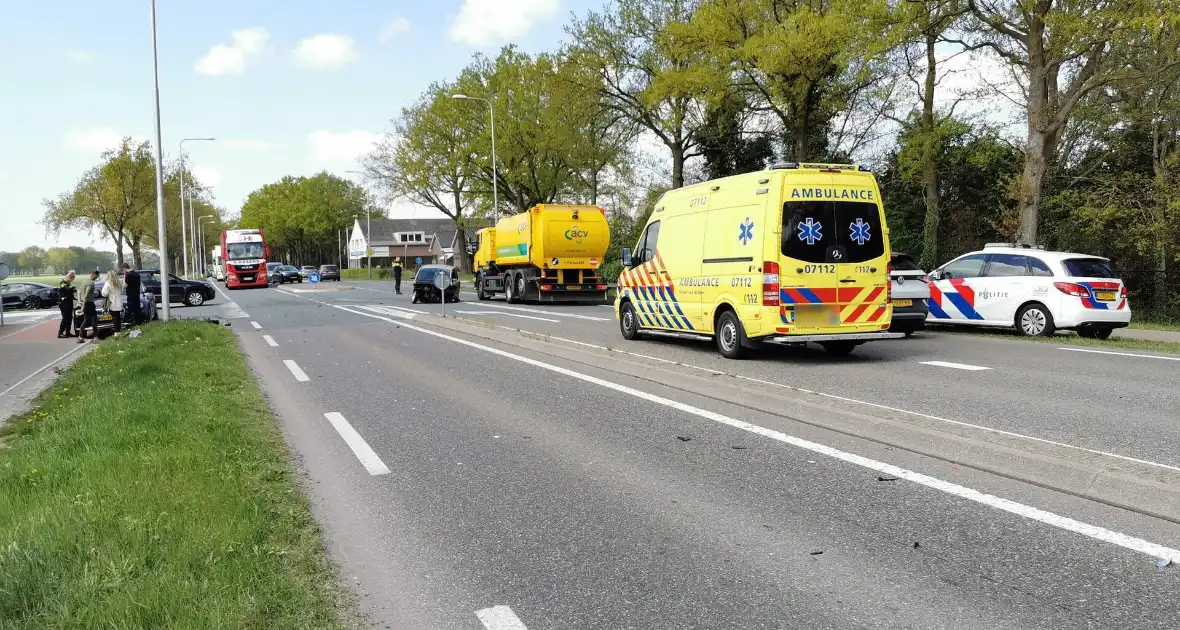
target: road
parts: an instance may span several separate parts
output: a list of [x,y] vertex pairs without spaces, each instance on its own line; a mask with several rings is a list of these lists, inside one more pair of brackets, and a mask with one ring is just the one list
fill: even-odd
[[832,358],[817,350],[774,349],[751,361],[721,361],[709,345],[688,340],[623,342],[607,307],[509,306],[499,302],[448,304],[448,313],[485,321],[477,325],[432,317],[439,305],[410,305],[407,296],[391,296],[388,284],[354,282],[313,293],[306,287],[234,292],[221,307],[248,317],[232,320],[302,468],[334,556],[378,628],[1175,628],[1180,621],[1180,512],[1175,413],[1180,362],[1165,358],[1072,352],[1047,344],[940,333],[860,347],[852,357]]

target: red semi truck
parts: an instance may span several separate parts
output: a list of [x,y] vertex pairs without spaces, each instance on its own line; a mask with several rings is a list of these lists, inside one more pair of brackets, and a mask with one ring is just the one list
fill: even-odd
[[267,260],[269,256],[269,247],[265,244],[263,229],[248,229],[224,230],[221,235],[221,248],[225,269],[226,288],[230,290],[245,287],[268,287]]

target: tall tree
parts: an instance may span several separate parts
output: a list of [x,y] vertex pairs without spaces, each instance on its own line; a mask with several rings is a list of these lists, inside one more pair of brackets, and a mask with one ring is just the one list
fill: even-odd
[[42,248],[38,246],[30,246],[20,252],[18,258],[18,265],[23,270],[29,271],[35,274],[44,268],[46,257],[46,251]]
[[44,200],[46,210],[43,223],[51,233],[58,233],[62,228],[69,227],[103,231],[116,247],[117,264],[124,262],[124,245],[127,228],[154,206],[156,201],[154,161],[147,142],[136,144],[129,138],[123,138],[120,148],[103,153],[101,164],[88,171],[70,192],[65,193],[56,200]]
[[607,106],[653,134],[670,151],[672,170],[671,184],[674,188],[683,187],[686,161],[699,155],[697,131],[703,123],[706,98],[710,86],[717,87],[716,76],[698,71],[705,58],[703,51],[680,45],[670,35],[670,26],[689,22],[699,0],[612,0],[601,13],[591,12],[584,20],[575,20],[566,30],[577,45],[570,53],[573,60],[598,75],[594,85],[598,86]]
[[295,260],[302,264],[318,264],[318,262],[335,260],[338,248],[337,231],[351,226],[356,219],[365,217],[372,207],[367,194],[363,188],[345,179],[325,172],[309,177],[297,177],[287,176],[278,181],[264,186],[250,193],[242,207],[238,224],[244,228],[263,228],[275,257],[282,260]]
[[[478,167],[470,150],[478,133],[471,121],[473,116],[466,103],[458,103],[451,95],[457,92],[454,85],[436,82],[415,104],[405,108],[394,122],[394,131],[384,136],[363,162],[366,175],[390,201],[403,200],[433,208],[455,221],[459,243],[466,242],[465,221],[471,209],[474,196],[467,194]],[[458,247],[455,253],[461,268],[469,271],[471,267],[466,247]]]
[[1018,240],[1027,243],[1037,243],[1043,188],[1046,174],[1057,153],[1063,131],[1082,99],[1095,90],[1131,75],[1118,61],[1121,47],[1141,41],[1143,24],[1160,18],[1176,19],[1176,8],[1174,0],[966,0],[975,22],[971,45],[986,47],[1008,65],[1022,84],[1025,99],[1026,129],[1023,171],[1018,191],[1019,211]]
[[[927,269],[935,267],[940,260],[938,246],[941,216],[938,160],[944,127],[941,121],[953,118],[958,98],[940,112],[936,104],[936,95],[945,72],[940,73],[940,62],[937,48],[967,15],[966,0],[916,0],[900,3],[896,8],[892,22],[901,26],[893,31],[898,43],[894,53],[901,65],[901,74],[911,82],[917,106],[910,100],[907,113],[917,111],[917,121],[894,119],[907,126],[907,138],[912,143],[917,143],[919,150],[902,153],[903,162],[898,165],[902,173],[920,179],[923,185],[925,209],[920,264]],[[971,49],[962,49],[959,54],[966,53]]]
[[713,179],[763,169],[774,157],[774,146],[772,134],[755,127],[751,120],[751,110],[742,92],[733,91],[712,103],[706,112],[705,123],[699,132],[706,178]]
[[44,261],[45,265],[53,269],[55,273],[64,274],[69,270],[76,268],[79,258],[78,252],[71,248],[65,247],[52,247],[46,253]]
[[683,49],[703,49],[724,76],[731,77],[756,100],[759,108],[777,117],[789,141],[787,154],[796,161],[814,161],[820,154],[816,136],[827,133],[836,117],[877,80],[872,70],[876,51],[873,43],[883,37],[888,24],[887,4],[882,0],[705,0],[688,26],[672,27]]

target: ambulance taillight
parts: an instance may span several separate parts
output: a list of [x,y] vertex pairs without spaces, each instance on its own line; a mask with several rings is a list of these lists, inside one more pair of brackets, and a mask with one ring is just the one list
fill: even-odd
[[763,306],[780,306],[780,286],[779,265],[775,262],[767,261],[763,263],[763,295],[762,302]]

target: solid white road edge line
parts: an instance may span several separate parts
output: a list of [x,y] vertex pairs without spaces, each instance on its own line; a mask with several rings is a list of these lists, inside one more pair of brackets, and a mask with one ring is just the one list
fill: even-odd
[[250,321],[250,323],[256,330],[260,330],[262,327],[258,322],[254,321]]
[[[760,379],[743,375],[733,374],[734,378],[793,391],[910,415],[946,423],[990,432],[1003,435],[1113,458],[1180,472],[1180,467],[1105,451],[1087,448],[1047,439],[923,413],[818,391],[810,390],[782,383]],[[552,339],[616,353],[667,363],[720,375],[725,373],[713,369],[669,360],[588,343],[556,336],[547,335]],[[539,335],[544,333],[535,333],[505,326],[497,326],[502,329]]]
[[[1051,526],[1115,545],[1156,558],[1166,558],[1180,563],[1180,549],[1171,548],[1118,532],[1083,522],[893,465],[850,453],[660,396],[530,358],[409,324],[399,323],[403,327],[580,380],[706,419],[891,476],[901,478],[923,486]],[[351,310],[345,307],[336,306],[344,310]]]
[[512,311],[535,313],[547,315],[594,321],[610,321],[608,318],[584,315],[567,312],[559,312],[529,308],[495,304],[485,301],[480,304],[481,307],[487,307]]
[[971,371],[978,371],[989,370],[993,368],[951,362],[939,361],[921,361],[920,364],[932,366]]
[[329,412],[324,415],[370,474],[375,476],[391,473],[388,468],[363,438],[339,412]]
[[283,360],[283,362],[296,379],[297,381],[304,382],[311,380],[302,369],[292,360]]
[[91,346],[91,344],[76,344],[74,348],[33,372],[0,393],[0,397],[6,395],[36,376],[78,351]]
[[475,613],[483,625],[486,630],[527,630],[527,628],[509,607],[504,604],[480,610]]
[[263,338],[269,346],[273,347],[277,347],[279,344],[274,340],[272,336],[268,335],[263,335]]
[[454,313],[464,314],[487,315],[509,316],[555,323],[560,323],[560,320],[553,319],[517,313],[494,311],[473,311],[455,310]]
[[1163,360],[1174,361],[1180,361],[1180,357],[1173,357],[1120,352],[1096,350],[1077,348],[1070,348],[1060,347],[1059,350],[1110,355]]

